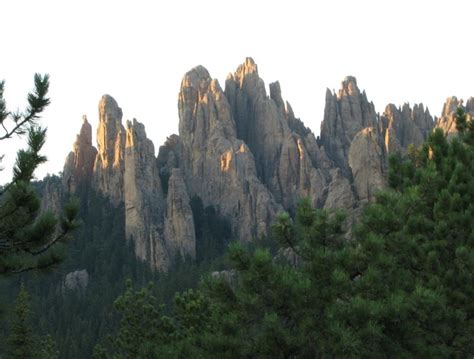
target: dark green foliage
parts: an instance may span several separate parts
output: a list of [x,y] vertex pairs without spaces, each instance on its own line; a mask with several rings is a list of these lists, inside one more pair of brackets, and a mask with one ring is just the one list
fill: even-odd
[[375,204],[368,207],[357,231],[359,242],[355,252],[360,275],[355,287],[357,295],[343,313],[349,323],[356,321],[359,330],[366,328],[377,328],[365,345],[372,348],[374,353],[393,354],[404,357],[414,355],[424,357],[468,357],[474,354],[474,307],[470,299],[474,294],[474,220],[474,148],[466,140],[471,132],[460,119],[465,119],[462,110],[458,110],[458,128],[462,130],[459,137],[448,142],[441,130],[436,130],[420,150],[412,152],[409,159],[394,158],[391,162],[390,183],[393,189],[379,195]]
[[35,89],[33,93],[28,94],[28,106],[24,113],[11,113],[6,110],[6,104],[3,96],[4,82],[0,82],[0,123],[4,132],[0,140],[7,140],[14,135],[28,134],[28,146],[26,150],[19,150],[13,170],[12,182],[6,185],[0,192],[0,274],[8,274],[47,268],[59,262],[62,258],[59,251],[52,249],[53,245],[64,239],[78,224],[75,219],[78,209],[78,203],[72,200],[66,207],[65,214],[60,222],[60,230],[57,232],[58,222],[53,213],[40,214],[40,200],[30,184],[35,170],[38,166],[46,161],[46,157],[42,156],[40,152],[46,140],[46,130],[36,125],[39,115],[50,102],[47,96],[49,85],[49,76],[35,74]]
[[49,335],[42,337],[34,334],[31,323],[31,313],[30,297],[24,286],[22,285],[18,294],[13,311],[13,317],[11,318],[10,333],[7,339],[7,352],[8,358],[29,359],[27,358],[49,359],[53,359],[58,357],[54,342]]
[[195,196],[190,201],[193,214],[193,219],[195,228],[196,240],[196,262],[209,261],[222,255],[225,251],[225,249],[231,238],[231,229],[229,221],[218,214],[213,206],[208,206],[204,209],[202,201],[199,197]]
[[[89,188],[84,187],[76,194],[80,199],[80,211],[78,216],[84,224],[75,231],[74,238],[66,243],[67,258],[52,272],[47,275],[40,273],[25,273],[19,278],[14,277],[8,282],[0,283],[0,294],[6,303],[12,299],[6,294],[16,292],[20,281],[24,282],[36,300],[33,316],[34,329],[39,332],[50,333],[56,342],[61,358],[91,358],[94,346],[99,342],[108,349],[107,335],[115,332],[114,328],[119,326],[120,316],[115,313],[113,304],[117,297],[126,290],[125,281],[129,277],[136,286],[142,287],[151,281],[155,284],[149,293],[155,297],[156,302],[166,304],[160,312],[161,317],[172,312],[174,294],[188,288],[195,288],[201,276],[212,268],[219,267],[220,263],[206,261],[196,264],[191,261],[178,261],[169,273],[153,273],[149,265],[136,259],[133,242],[125,240],[125,221],[123,207],[115,208],[106,199]],[[89,275],[89,285],[82,291],[61,290],[66,273],[86,269]],[[60,185],[60,178],[54,176],[47,178],[51,186]],[[41,192],[45,184],[37,183],[36,187]],[[2,351],[0,342],[0,356]]]
[[273,231],[282,246],[276,257],[265,249],[250,249],[235,243],[229,248],[230,270],[220,272],[204,281],[199,290],[176,296],[174,311],[166,321],[170,326],[169,335],[153,341],[141,336],[135,339],[140,346],[152,347],[155,357],[180,357],[241,358],[249,357],[287,358],[342,357],[346,358],[413,357],[450,357],[469,358],[474,355],[474,196],[474,149],[470,141],[474,128],[471,121],[466,121],[462,111],[458,111],[459,138],[448,141],[440,130],[436,130],[422,148],[410,150],[407,158],[391,158],[390,189],[379,194],[375,202],[367,207],[351,241],[344,239],[343,216],[313,209],[305,199],[297,207],[294,221],[288,214],[280,215]]
[[127,284],[127,290],[114,302],[114,306],[121,315],[120,328],[116,336],[112,340],[111,346],[118,357],[129,358],[137,358],[152,357],[155,343],[161,343],[167,339],[173,333],[171,323],[160,315],[161,308],[152,293],[152,284],[134,293],[130,280]]
[[8,352],[11,358],[33,358],[35,351],[33,331],[29,322],[30,316],[30,298],[24,286],[21,286],[13,312],[14,316],[12,320],[10,331],[10,335],[7,340],[8,348]]

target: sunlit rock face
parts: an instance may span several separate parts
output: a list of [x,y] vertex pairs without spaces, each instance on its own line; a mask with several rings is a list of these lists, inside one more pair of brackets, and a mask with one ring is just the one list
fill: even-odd
[[116,205],[124,201],[123,191],[124,183],[124,166],[125,130],[122,124],[122,110],[114,99],[108,95],[104,95],[99,103],[99,125],[97,131],[97,139],[98,151],[94,167],[93,186],[107,196]]
[[467,113],[468,121],[474,117],[474,99],[472,96],[467,100],[465,105],[463,104],[463,100],[458,100],[457,97],[452,96],[447,98],[444,104],[441,116],[437,119],[435,127],[442,129],[446,135],[450,138],[457,135],[458,132],[456,126],[456,111],[458,107],[462,106]]
[[258,178],[253,155],[247,145],[237,137],[235,124],[229,103],[217,80],[213,80],[205,68],[200,65],[185,74],[179,95],[179,133],[182,143],[181,163],[185,182],[191,197],[195,195],[201,198],[205,206],[212,205],[216,207],[220,214],[230,219],[235,236],[243,241],[248,241],[267,232],[270,225],[277,212],[281,207],[276,203],[271,194]]
[[62,179],[63,185],[68,192],[75,192],[80,185],[89,185],[91,180],[95,161],[97,154],[97,149],[92,144],[92,128],[85,116],[83,118],[83,123],[80,131],[73,146],[73,150],[68,155],[64,166]]
[[[440,118],[435,120],[422,104],[397,106],[389,104],[381,115],[377,114],[365,91],[360,90],[355,77],[346,76],[336,94],[328,90],[320,137],[316,137],[295,114],[290,104],[283,99],[280,83],[275,82],[266,87],[252,58],[247,58],[225,81],[225,91],[203,66],[197,66],[184,75],[178,97],[179,134],[169,136],[156,155],[154,145],[147,136],[144,125],[136,120],[128,121],[125,129],[122,123],[122,111],[112,96],[104,95],[99,104],[99,123],[97,131],[97,150],[92,144],[92,129],[86,119],[65,164],[61,188],[57,191],[52,180],[46,183],[45,191],[52,200],[43,202],[45,207],[56,207],[65,193],[72,193],[82,186],[89,186],[109,199],[116,208],[123,209],[125,216],[125,233],[128,241],[133,241],[136,257],[160,271],[170,270],[175,257],[196,258],[196,237],[190,199],[197,195],[205,206],[213,206],[217,214],[230,221],[233,238],[246,242],[267,234],[278,212],[284,210],[294,213],[299,198],[308,196],[315,206],[331,210],[342,209],[349,214],[349,223],[354,223],[362,211],[364,204],[374,200],[375,194],[386,186],[388,169],[388,155],[405,154],[410,145],[417,147],[424,142],[435,127],[440,127],[450,136],[455,135],[455,110],[462,102],[453,97],[447,100]],[[474,113],[474,99],[470,98],[465,106],[470,118]]]

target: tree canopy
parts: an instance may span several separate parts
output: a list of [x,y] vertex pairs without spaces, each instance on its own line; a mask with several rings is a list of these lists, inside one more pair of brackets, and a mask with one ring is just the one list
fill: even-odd
[[[227,271],[217,272],[202,283],[199,290],[176,295],[174,314],[166,318],[156,306],[151,310],[146,291],[133,293],[130,288],[116,303],[124,318],[112,351],[126,358],[134,355],[120,341],[121,336],[143,315],[160,324],[153,327],[159,331],[150,337],[144,334],[133,339],[135,347],[169,357],[212,357],[227,358],[242,357],[295,358],[318,357],[472,357],[474,353],[474,220],[474,122],[467,119],[463,109],[457,109],[458,137],[448,141],[441,130],[435,130],[420,149],[412,149],[407,157],[393,157],[390,161],[389,188],[377,195],[374,203],[368,205],[350,240],[345,239],[342,215],[312,208],[308,199],[299,203],[294,220],[287,214],[280,215],[274,227],[274,233],[280,244],[279,252],[273,253],[268,249],[251,250],[240,244],[232,244],[228,252],[231,265]],[[141,301],[131,299],[134,295],[145,303],[142,310],[127,311]],[[99,354],[106,358],[110,353],[101,348]]]

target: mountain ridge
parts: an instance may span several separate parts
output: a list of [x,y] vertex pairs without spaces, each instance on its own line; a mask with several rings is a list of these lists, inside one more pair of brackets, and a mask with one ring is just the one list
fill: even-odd
[[[375,193],[386,185],[387,177],[387,159],[390,154],[405,154],[409,145],[420,146],[435,127],[443,128],[448,134],[453,135],[453,112],[460,103],[455,97],[447,99],[441,118],[434,118],[422,104],[396,106],[389,103],[382,115],[376,113],[374,105],[359,88],[355,77],[347,76],[336,94],[327,89],[324,116],[318,137],[295,116],[291,105],[283,100],[279,82],[269,83],[269,95],[254,60],[248,57],[226,80],[224,90],[203,66],[197,66],[184,74],[178,98],[179,135],[171,135],[155,156],[154,145],[146,136],[144,125],[134,119],[123,126],[121,109],[111,96],[105,94],[99,102],[99,123],[97,131],[97,149],[92,145],[90,124],[85,120],[64,166],[61,193],[74,193],[79,186],[90,186],[110,199],[114,205],[124,204],[126,237],[135,243],[135,256],[160,271],[168,271],[176,256],[195,258],[196,254],[196,239],[190,203],[190,198],[199,197],[205,206],[214,206],[218,213],[229,220],[234,237],[245,242],[267,234],[273,219],[280,210],[293,211],[300,197],[309,197],[314,205],[321,208],[346,210],[353,222],[364,204],[373,200]],[[465,106],[470,114],[474,113],[474,101],[471,97]]]

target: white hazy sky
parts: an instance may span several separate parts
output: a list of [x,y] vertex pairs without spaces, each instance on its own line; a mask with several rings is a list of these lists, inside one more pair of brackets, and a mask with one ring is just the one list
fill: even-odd
[[[424,102],[433,115],[439,115],[445,98],[452,95],[464,98],[474,95],[473,48],[472,39],[474,2],[470,0],[428,1],[407,0],[269,1],[179,0],[157,1],[96,1],[3,0],[0,6],[0,32],[1,36],[0,79],[6,79],[5,96],[9,110],[24,109],[27,93],[32,87],[34,72],[49,73],[51,77],[50,95],[52,103],[44,113],[42,123],[48,127],[48,139],[43,151],[50,160],[36,172],[38,178],[60,171],[82,123],[82,115],[86,114],[95,131],[98,121],[97,105],[102,94],[111,94],[123,109],[124,120],[136,118],[145,124],[148,136],[154,141],[156,153],[168,135],[178,132],[177,96],[181,79],[185,72],[197,65],[204,65],[224,88],[224,79],[248,56],[253,57],[266,84],[280,80],[283,97],[291,103],[296,115],[317,134],[323,117],[326,88],[337,89],[345,75],[356,75],[360,88],[365,90],[380,113],[390,101],[396,104]],[[0,172],[0,184],[9,180],[16,150],[25,143],[17,140],[1,141],[0,154],[5,154],[4,171]]]

